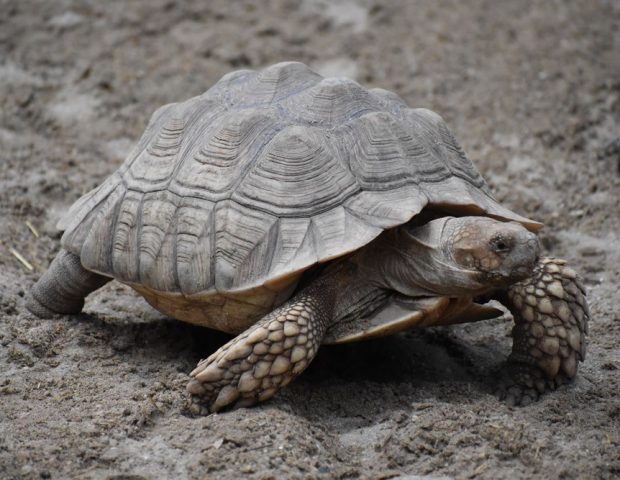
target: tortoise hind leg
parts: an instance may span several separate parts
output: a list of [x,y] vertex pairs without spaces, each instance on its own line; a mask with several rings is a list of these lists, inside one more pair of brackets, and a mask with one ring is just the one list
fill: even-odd
[[508,306],[512,311],[515,321],[513,332],[513,350],[508,361],[509,380],[502,388],[500,395],[509,403],[514,405],[527,404],[538,399],[539,395],[548,390],[552,390],[574,378],[577,372],[578,362],[584,360],[589,312],[584,290],[574,271],[566,266],[564,260],[545,258],[540,261],[531,277],[510,287],[507,293]]
[[248,406],[272,397],[277,391],[289,383],[305,369],[316,354],[329,323],[330,317],[320,297],[302,293],[291,301],[267,315],[246,331],[226,344],[208,358],[200,362],[195,370],[190,373],[192,379],[186,388],[190,393],[205,398],[211,411],[217,411],[236,402],[238,406]]
[[87,270],[82,267],[79,257],[65,250],[61,249],[52,262],[48,269],[32,288],[28,296],[26,306],[31,312],[41,318],[49,318],[58,314],[75,314],[81,311],[84,304],[84,298],[90,293],[107,283],[111,279]]

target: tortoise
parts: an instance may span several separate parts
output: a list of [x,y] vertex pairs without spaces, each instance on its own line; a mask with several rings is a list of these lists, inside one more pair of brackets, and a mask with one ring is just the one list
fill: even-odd
[[157,309],[170,317],[237,335],[192,370],[187,390],[215,412],[227,406],[248,406],[271,397],[308,367],[321,344],[342,343],[395,333],[418,326],[441,325],[494,318],[505,313],[488,302],[498,298],[514,315],[513,345],[501,394],[511,404],[526,404],[574,377],[584,356],[589,314],[583,287],[565,260],[542,257],[537,233],[543,225],[500,206],[439,115],[427,109],[411,108],[397,95],[379,88],[367,89],[347,78],[324,78],[301,63],[285,61],[259,71],[241,70],[227,74],[202,95],[156,109],[140,141],[117,171],[75,203],[57,225],[63,232],[60,251],[29,294],[27,309],[41,317],[81,312],[85,296],[113,278],[132,287]]

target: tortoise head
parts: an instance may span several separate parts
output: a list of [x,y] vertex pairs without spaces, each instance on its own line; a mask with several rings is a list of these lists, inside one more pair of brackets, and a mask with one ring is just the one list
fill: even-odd
[[386,239],[385,244],[393,254],[375,258],[374,264],[380,267],[384,286],[409,297],[432,296],[473,296],[504,288],[531,275],[539,258],[540,248],[538,238],[519,223],[504,222],[485,217],[470,216],[466,217],[441,217],[420,226],[407,226],[395,230],[393,236]]
[[449,219],[445,224],[441,237],[441,247],[447,257],[452,259],[455,265],[462,269],[472,271],[478,282],[497,288],[509,285],[524,279],[531,274],[538,260],[540,253],[540,245],[537,236],[516,222],[504,222],[485,217],[461,217]]

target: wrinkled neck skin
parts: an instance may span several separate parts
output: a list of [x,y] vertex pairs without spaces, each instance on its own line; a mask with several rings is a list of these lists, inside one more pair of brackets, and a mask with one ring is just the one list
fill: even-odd
[[432,221],[420,227],[409,229],[405,226],[385,232],[381,237],[360,252],[357,259],[362,275],[367,275],[370,282],[380,288],[394,291],[408,297],[449,296],[475,296],[486,293],[490,290],[487,282],[482,283],[478,272],[467,270],[456,265],[446,244],[441,241],[451,234],[450,216]]
[[449,228],[443,218],[409,231],[403,227],[384,232],[380,237],[350,256],[329,264],[321,274],[317,282],[324,291],[330,291],[335,297],[333,315],[334,323],[368,315],[385,305],[391,296],[398,294],[412,298],[435,296],[447,296],[476,295],[487,292],[488,288],[474,281],[475,273],[458,269],[451,258],[448,249],[442,245],[440,241],[445,228]]

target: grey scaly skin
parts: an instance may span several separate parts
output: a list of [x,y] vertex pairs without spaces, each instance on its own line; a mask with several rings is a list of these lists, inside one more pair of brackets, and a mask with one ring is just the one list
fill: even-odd
[[588,315],[584,292],[572,270],[564,266],[565,261],[554,259],[539,259],[539,245],[536,236],[518,224],[501,222],[484,217],[444,217],[417,228],[401,227],[385,233],[382,238],[345,259],[328,266],[317,278],[288,302],[268,315],[199,364],[193,372],[187,391],[205,399],[213,412],[230,405],[246,406],[268,399],[302,372],[316,355],[323,336],[330,326],[353,316],[369,315],[383,304],[395,292],[412,298],[434,296],[496,296],[504,300],[515,318],[513,351],[508,362],[508,379],[501,387],[502,396],[511,404],[527,403],[545,391],[554,388],[575,376],[578,362],[584,358]]
[[245,332],[226,344],[208,358],[200,362],[195,370],[190,373],[193,379],[188,386],[189,393],[203,397],[208,401],[211,411],[217,411],[236,401],[238,406],[248,406],[272,397],[278,390],[288,384],[306,368],[317,352],[324,334],[331,323],[336,296],[333,289],[327,286],[335,286],[335,278],[329,281],[319,282],[310,286],[286,304],[267,315]]
[[50,318],[59,314],[75,314],[80,313],[84,305],[84,300],[87,295],[101,287],[112,279],[84,269],[78,256],[63,249],[59,251],[47,270],[30,291],[27,298],[27,308],[40,318]]
[[513,348],[506,368],[508,375],[500,387],[500,397],[512,405],[526,405],[538,399],[540,394],[548,390],[552,390],[569,381],[576,376],[578,363],[585,359],[586,337],[588,330],[589,312],[584,289],[575,272],[562,259],[543,258],[536,266],[532,275],[503,292],[499,292],[500,298],[513,313],[515,324],[513,328]]

